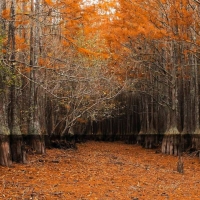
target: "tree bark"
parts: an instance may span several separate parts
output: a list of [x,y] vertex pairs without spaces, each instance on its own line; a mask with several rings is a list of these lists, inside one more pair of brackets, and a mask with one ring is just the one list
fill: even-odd
[[[5,102],[5,98],[4,93],[1,92],[0,95],[0,100],[1,98],[0,105],[0,165],[6,166],[10,166],[12,163],[11,157],[10,142],[10,131],[8,127],[7,115]],[[1,90],[2,88],[2,81],[0,84]]]
[[[29,131],[28,132],[30,136],[30,137],[29,141],[31,146],[34,150],[37,153],[41,154],[45,153],[45,148],[44,139],[42,136],[39,119],[40,114],[39,112],[38,95],[39,95],[37,90],[36,85],[37,80],[36,75],[37,72],[35,66],[37,66],[37,61],[39,52],[38,47],[39,49],[39,24],[38,26],[39,21],[35,22],[34,23],[33,18],[31,23],[30,38],[30,64],[31,68],[30,75],[30,87],[29,106],[30,110],[29,115],[29,123],[28,127]],[[33,15],[37,18],[38,18],[39,10],[39,1],[37,0],[36,1],[32,0],[31,3],[31,11]]]
[[16,53],[15,44],[15,23],[15,17],[16,1],[12,0],[11,5],[11,20],[9,26],[9,34],[8,41],[10,44],[10,48],[11,54],[10,58],[11,66],[11,74],[14,78],[12,78],[13,82],[10,88],[10,123],[11,141],[10,139],[11,144],[12,160],[15,162],[19,162],[21,163],[26,162],[26,156],[22,149],[23,141],[22,134],[19,125],[18,107],[17,102],[17,93],[16,89],[17,75],[15,78],[16,73],[15,67],[16,63],[16,58],[15,51]]

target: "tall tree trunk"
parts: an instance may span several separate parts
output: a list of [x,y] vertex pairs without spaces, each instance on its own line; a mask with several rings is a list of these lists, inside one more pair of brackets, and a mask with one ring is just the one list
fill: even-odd
[[193,72],[194,82],[194,89],[193,87],[194,93],[194,115],[195,119],[194,134],[192,140],[192,147],[196,149],[197,151],[200,147],[200,130],[199,113],[199,93],[198,70],[197,59],[197,55],[195,54],[193,54],[192,57]]
[[[4,57],[4,55],[0,54],[1,58],[0,56],[0,165],[6,166],[10,166],[12,163],[11,157],[10,142],[10,131],[8,125],[7,113],[7,109],[6,102],[7,102],[6,98],[8,93],[7,91],[7,87],[5,83],[6,77],[5,70],[3,65],[2,60]],[[6,28],[6,24],[1,21],[0,22],[0,30],[2,35],[0,35],[1,36],[5,34]],[[6,9],[6,1],[4,0],[0,2],[0,12],[1,14],[3,10]],[[4,45],[2,45],[3,47],[4,49]]]
[[140,130],[138,134],[137,141],[137,142],[143,146],[144,146],[144,142],[145,138],[144,138],[147,132],[147,116],[146,109],[147,109],[145,100],[145,96],[143,95],[142,94],[141,99],[139,103],[140,111],[139,109],[140,115]]
[[[37,66],[38,53],[39,53],[38,49],[39,31],[39,25],[36,25],[40,22],[34,22],[32,18],[30,34],[30,64],[31,68],[30,75],[30,95],[29,106],[30,110],[29,115],[29,126],[28,124],[29,131],[28,131],[30,139],[30,144],[35,151],[42,154],[45,153],[45,149],[44,140],[42,136],[39,119],[40,112],[39,114],[38,94],[36,82],[37,82],[36,75],[37,71],[35,67],[36,66]],[[36,1],[32,0],[31,3],[31,11],[33,15],[37,18],[39,13],[39,1],[37,0]]]
[[182,134],[185,135],[183,134],[188,134],[189,126],[188,121],[189,123],[188,112],[188,101],[187,86],[188,86],[187,83],[186,79],[184,77],[185,75],[183,67],[182,69],[183,75],[182,79],[183,89],[183,129]]
[[170,62],[172,67],[171,76],[171,85],[170,89],[171,103],[171,108],[169,108],[170,118],[170,122],[168,121],[167,123],[169,124],[165,133],[164,136],[162,144],[162,152],[165,153],[172,155],[178,155],[179,142],[180,132],[178,131],[177,124],[177,106],[178,102],[177,95],[177,70],[178,48],[178,44],[175,43],[177,42],[172,41],[171,44],[171,49],[170,47],[171,55]]
[[15,12],[16,4],[15,0],[12,0],[11,5],[11,20],[9,26],[9,34],[8,41],[10,44],[10,50],[11,54],[10,58],[11,66],[11,73],[13,78],[13,82],[10,88],[10,124],[11,140],[11,144],[12,160],[16,162],[22,162],[22,163],[26,162],[26,154],[22,145],[23,145],[23,140],[21,131],[19,125],[19,118],[18,113],[16,84],[17,84],[16,76],[15,64],[16,66],[16,58],[15,51],[16,53],[15,44]]
[[194,84],[195,100],[194,98],[195,102],[194,101],[195,109],[195,129],[194,134],[196,134],[200,135],[200,129],[199,114],[199,88],[198,83],[199,85],[198,80],[198,69],[197,60],[197,56],[198,55],[194,54],[192,56],[192,62],[193,60],[192,64],[194,68],[193,73],[194,71]]

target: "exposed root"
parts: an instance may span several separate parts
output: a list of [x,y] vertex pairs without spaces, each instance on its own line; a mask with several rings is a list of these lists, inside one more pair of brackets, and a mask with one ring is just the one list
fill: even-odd
[[196,157],[200,155],[200,149],[196,149],[192,147],[188,148],[185,152],[185,154],[191,157]]

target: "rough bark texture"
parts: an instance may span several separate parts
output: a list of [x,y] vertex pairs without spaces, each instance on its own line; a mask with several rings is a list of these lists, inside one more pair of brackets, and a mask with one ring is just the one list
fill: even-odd
[[0,93],[0,127],[0,165],[9,166],[10,166],[12,162],[11,159],[10,142],[10,131],[8,127],[8,121],[5,113],[6,113],[7,108],[6,110],[5,99],[5,95],[2,93]]
[[0,165],[6,166],[10,166],[12,163],[11,158],[10,143],[9,139],[9,135],[0,135]]
[[24,163],[28,162],[26,160],[26,151],[23,144],[23,139],[22,135],[11,135],[10,141],[10,145],[12,154],[12,161],[20,163]]
[[28,143],[35,153],[40,154],[44,154],[45,152],[45,145],[44,138],[40,135],[29,135],[28,138]]
[[[193,134],[192,137],[191,144],[192,142],[191,147],[194,151],[199,151],[200,149],[200,134]],[[198,154],[200,158],[200,153],[198,153]]]
[[177,156],[178,155],[180,142],[179,143],[180,137],[180,135],[165,135],[163,139],[162,146],[162,153],[164,153]]

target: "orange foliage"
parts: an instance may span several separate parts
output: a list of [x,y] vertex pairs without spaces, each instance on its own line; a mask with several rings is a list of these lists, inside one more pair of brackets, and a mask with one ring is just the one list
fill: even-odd
[[7,19],[11,18],[10,17],[10,9],[5,9],[2,11],[2,15],[1,13],[2,18]]
[[21,16],[17,16],[16,18],[15,25],[17,27],[21,25],[27,25],[29,22],[30,21],[25,19]]
[[25,39],[16,35],[15,38],[16,44],[16,48],[18,51],[26,49],[28,46],[25,41]]
[[[45,0],[42,12],[38,19],[41,23],[41,35],[49,35],[47,38],[47,44],[56,37],[60,37],[59,44],[62,48],[59,48],[58,52],[52,48],[46,48],[46,43],[42,43],[46,52],[49,57],[59,57],[59,50],[64,49],[63,57],[69,56],[76,54],[75,49],[80,53],[89,57],[107,59],[109,63],[107,68],[109,73],[115,74],[120,83],[125,80],[129,67],[128,63],[131,59],[132,54],[139,44],[145,45],[145,41],[163,41],[169,40],[191,42],[191,33],[187,30],[191,30],[190,26],[195,23],[196,33],[200,32],[199,31],[198,13],[195,13],[193,9],[189,8],[187,0],[170,1],[162,0],[158,1],[144,0],[139,0],[127,1],[121,0],[99,1],[95,4],[89,4],[82,1],[66,0],[55,1],[51,0]],[[29,34],[25,25],[29,24],[32,19],[24,15],[16,15],[16,29],[22,27],[22,31],[26,32],[23,37],[16,36],[16,50],[20,51],[29,48],[28,43]],[[86,41],[98,36],[98,38],[93,45],[78,45],[80,31],[83,32]],[[48,68],[55,68],[56,64],[47,59],[39,59],[39,64]],[[25,1],[17,1],[17,9],[25,11],[30,10],[30,2],[26,1],[25,5],[21,4]],[[2,18],[9,18],[10,10],[7,9],[2,12]],[[54,27],[45,24],[50,24],[55,21],[59,21]],[[137,77],[146,77],[143,72],[139,72]],[[159,48],[164,48],[166,43],[160,42]],[[184,56],[187,57],[188,51],[184,51]],[[56,33],[51,33],[54,28]],[[135,77],[132,73],[130,77]],[[71,54],[68,52],[72,49]],[[170,70],[169,66],[165,67]],[[16,34],[20,33],[16,30]],[[199,44],[198,40],[195,44]],[[72,46],[75,48],[70,48]]]
[[46,0],[44,1],[47,5],[51,6],[55,5],[54,4],[52,0]]
[[2,49],[1,52],[3,53],[7,53],[6,49]]
[[27,72],[29,72],[33,69],[30,67],[26,67],[25,69],[24,67],[22,71]]
[[77,47],[77,50],[82,53],[88,55],[94,54],[92,55],[96,54],[95,53],[87,49],[79,47]]
[[38,63],[40,66],[45,66],[46,64],[46,60],[43,58],[39,58]]

